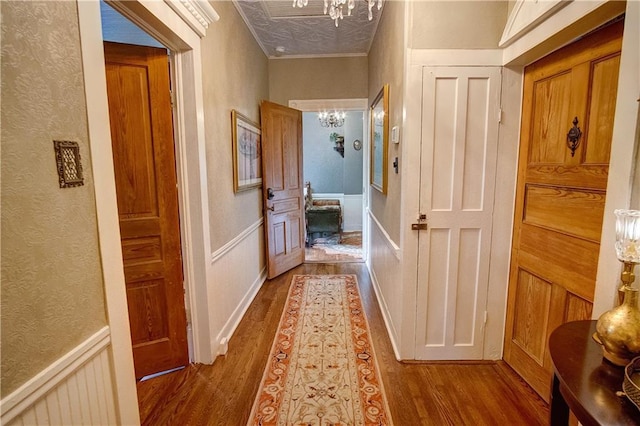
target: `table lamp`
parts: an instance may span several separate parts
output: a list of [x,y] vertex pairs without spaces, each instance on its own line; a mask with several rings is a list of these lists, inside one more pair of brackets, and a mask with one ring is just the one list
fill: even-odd
[[623,366],[627,364],[636,356],[640,355],[640,311],[638,307],[638,289],[632,286],[635,279],[634,270],[636,264],[640,262],[640,211],[619,209],[614,211],[616,218],[616,241],[615,245],[617,257],[624,264],[621,276],[622,284],[619,289],[619,305],[601,315],[597,322],[594,339],[602,345],[604,357],[616,365]]

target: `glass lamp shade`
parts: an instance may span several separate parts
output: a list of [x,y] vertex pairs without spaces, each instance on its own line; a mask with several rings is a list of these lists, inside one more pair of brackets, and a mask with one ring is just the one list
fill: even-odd
[[640,263],[640,210],[630,210],[618,209],[614,211],[616,218],[616,241],[615,246],[618,259],[623,262]]

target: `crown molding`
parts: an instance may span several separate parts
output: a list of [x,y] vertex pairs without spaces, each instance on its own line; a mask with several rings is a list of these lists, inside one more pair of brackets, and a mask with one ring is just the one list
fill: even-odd
[[219,20],[219,15],[207,0],[165,0],[165,3],[180,16],[187,25],[197,33],[201,38],[206,35],[206,31],[211,23]]

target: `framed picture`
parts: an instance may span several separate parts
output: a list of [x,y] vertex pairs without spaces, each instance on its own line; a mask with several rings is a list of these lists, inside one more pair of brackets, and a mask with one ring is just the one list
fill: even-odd
[[370,141],[371,146],[370,153],[370,185],[385,195],[387,192],[387,175],[389,127],[389,119],[388,115],[389,103],[389,85],[385,84],[373,102],[370,108]]
[[235,110],[232,110],[232,132],[234,187],[234,192],[238,192],[261,186],[262,182],[261,147],[261,131],[258,125],[250,120],[246,117]]

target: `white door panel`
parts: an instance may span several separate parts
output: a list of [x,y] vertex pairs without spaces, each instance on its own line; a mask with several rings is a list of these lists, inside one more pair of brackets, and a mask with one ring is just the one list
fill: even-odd
[[423,97],[420,212],[427,215],[428,230],[419,232],[419,251],[416,338],[416,359],[481,359],[483,354],[484,326],[489,269],[492,220],[496,171],[501,73],[499,67],[424,67],[423,72]]

